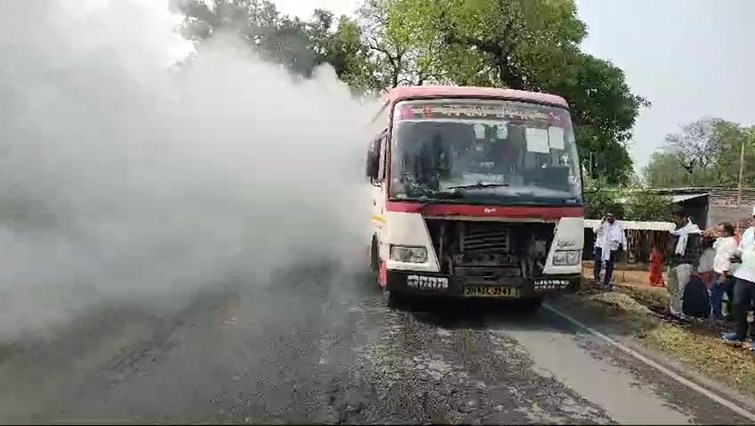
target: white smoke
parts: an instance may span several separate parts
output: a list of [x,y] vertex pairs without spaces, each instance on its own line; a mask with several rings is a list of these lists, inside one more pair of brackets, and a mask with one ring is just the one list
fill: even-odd
[[369,109],[354,100],[328,67],[318,70],[315,79],[297,83],[281,69],[255,59],[240,41],[219,38],[202,46],[194,62],[178,72],[168,72],[170,62],[191,48],[173,32],[177,22],[165,3],[152,0],[0,0],[0,143],[0,341],[71,320],[86,309],[105,303],[166,303],[202,288],[234,280],[250,286],[265,285],[272,270],[329,258],[346,259],[353,264],[366,263],[366,258],[353,256],[366,250],[369,206],[361,177],[365,142],[359,133],[369,117]]

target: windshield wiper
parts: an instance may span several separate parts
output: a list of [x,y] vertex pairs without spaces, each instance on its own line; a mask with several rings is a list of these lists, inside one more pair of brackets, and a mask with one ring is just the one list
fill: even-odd
[[462,185],[447,187],[448,190],[455,189],[470,189],[485,188],[502,187],[506,187],[510,184],[498,183],[475,183],[477,184],[466,185]]
[[462,194],[458,192],[453,192],[441,191],[432,194],[434,198],[429,198],[425,195],[420,196],[418,200],[421,204],[419,211],[420,214],[425,215],[427,207],[434,204],[442,204],[451,200],[456,199],[463,198]]

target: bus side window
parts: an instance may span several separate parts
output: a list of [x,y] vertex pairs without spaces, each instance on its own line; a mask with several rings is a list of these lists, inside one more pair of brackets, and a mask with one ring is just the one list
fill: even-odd
[[387,135],[387,129],[378,137],[379,156],[378,179],[380,182],[384,181],[386,174],[387,142],[388,144]]

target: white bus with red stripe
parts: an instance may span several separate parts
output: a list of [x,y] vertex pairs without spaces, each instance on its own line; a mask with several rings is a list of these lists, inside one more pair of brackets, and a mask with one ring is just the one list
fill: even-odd
[[391,303],[401,296],[492,297],[517,298],[536,309],[545,294],[572,290],[579,282],[584,241],[584,202],[578,153],[568,106],[563,98],[553,95],[504,89],[465,87],[418,86],[395,88],[385,96],[380,110],[368,126],[371,138],[365,170],[373,188],[371,266],[378,274],[378,281]]

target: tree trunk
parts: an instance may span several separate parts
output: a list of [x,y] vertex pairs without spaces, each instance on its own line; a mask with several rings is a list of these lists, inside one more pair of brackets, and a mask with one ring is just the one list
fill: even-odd
[[517,76],[513,73],[510,65],[508,59],[502,55],[498,58],[499,78],[503,84],[512,89],[521,90],[525,89],[523,80]]

